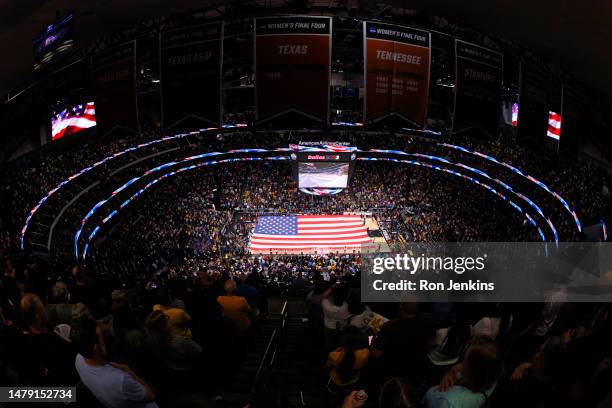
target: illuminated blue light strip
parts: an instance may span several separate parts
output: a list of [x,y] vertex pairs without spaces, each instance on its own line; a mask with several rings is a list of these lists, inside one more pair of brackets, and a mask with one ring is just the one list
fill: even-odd
[[[522,208],[492,187],[476,179],[456,171],[446,168],[430,164],[412,160],[406,160],[390,158],[361,157],[357,160],[376,161],[388,161],[424,167],[440,171],[460,177],[486,189],[497,196],[504,201],[506,201],[516,210],[521,214],[524,214],[528,221],[534,226],[538,228],[539,234],[543,241],[547,241],[544,235],[533,218],[528,215]],[[553,229],[554,235],[557,231]],[[549,225],[553,225],[549,221]]]
[[337,194],[343,191],[343,189],[341,188],[299,188],[300,191],[306,194],[317,196],[328,196]]
[[519,169],[505,162],[500,161],[494,157],[475,151],[470,150],[460,146],[444,143],[438,143],[438,145],[457,150],[480,157],[505,167],[515,173],[527,179],[546,191],[561,203],[563,207],[567,210],[574,220],[579,232],[582,232],[582,228],[581,223],[574,209],[573,210],[565,199],[557,193],[551,190],[545,183],[523,172]]
[[[474,178],[450,169],[422,162],[410,160],[404,160],[389,158],[371,158],[365,157],[358,160],[385,161],[389,161],[425,167],[444,172],[463,178],[488,190],[503,200],[508,202],[517,212],[524,215],[531,225],[537,228],[540,238],[545,242],[546,238],[540,227],[532,217],[518,205],[492,187]],[[285,156],[280,157],[260,158],[261,157],[237,158],[232,158],[214,161],[203,162],[180,168],[176,170],[166,173],[150,182],[120,205],[120,210],[128,205],[147,189],[164,179],[186,171],[205,166],[238,161],[265,160],[288,160],[289,158]],[[78,241],[87,220],[100,206],[111,198],[103,200],[94,207],[83,220],[80,228],[75,235],[75,255],[78,260]],[[83,259],[85,259],[88,251],[89,245],[101,227],[98,224],[90,235],[85,245],[83,253]],[[118,210],[113,210],[108,216],[103,219],[102,226],[117,214]],[[556,235],[556,232],[548,219],[547,221]],[[444,159],[441,159],[449,164],[454,164]],[[434,155],[427,158],[435,157]]]
[[[182,172],[205,166],[231,162],[246,161],[269,160],[289,160],[288,156],[278,156],[276,157],[256,157],[232,158],[198,163],[171,171],[151,181],[127,199],[120,205],[119,210],[124,208],[132,202],[146,190],[165,178],[175,175]],[[75,258],[79,259],[79,252],[78,243],[84,227],[89,218],[103,205],[113,198],[116,194],[143,177],[152,173],[150,169],[142,175],[132,179],[114,191],[108,198],[97,203],[86,215],[81,222],[81,226],[74,236]],[[173,162],[173,164],[177,164],[197,158],[208,157],[220,154],[216,152],[195,156],[189,157],[180,162]],[[103,219],[101,225],[105,224],[117,214],[118,210],[113,210],[110,214]],[[86,248],[92,240],[101,226],[96,226],[93,232],[87,239]],[[163,165],[155,168],[155,172],[168,166]],[[237,153],[244,153],[244,149],[235,151]],[[85,249],[83,252],[83,260],[86,256]]]
[[[175,139],[198,134],[206,131],[215,130],[218,128],[210,127],[191,132],[164,137],[130,147],[106,157],[70,176],[65,180],[57,184],[56,187],[48,191],[30,211],[21,230],[20,237],[20,246],[23,251],[24,248],[24,237],[31,222],[32,218],[46,200],[69,182],[112,159],[133,151],[155,144]],[[574,220],[579,231],[582,231],[582,227],[576,212],[572,209],[564,198],[550,189],[547,185],[531,176],[524,173],[517,168],[509,164],[502,162],[491,156],[478,152],[470,150],[460,146],[444,143],[437,143],[439,145],[461,151],[481,157],[505,167],[527,179],[539,186],[557,199],[570,214]],[[397,150],[371,149],[371,152],[391,153],[405,155],[409,155],[408,153]],[[262,149],[242,149],[238,150],[233,150],[230,152],[241,152],[266,151]],[[223,125],[223,128],[245,127],[244,123],[235,125]],[[275,151],[287,151],[287,148],[279,148]]]
[[[523,195],[514,191],[511,187],[502,181],[494,178],[478,169],[459,163],[454,163],[446,159],[440,157],[422,154],[412,154],[396,150],[371,149],[372,152],[389,153],[420,157],[462,167],[468,170],[476,173],[496,182],[506,189],[530,204],[543,218],[546,218],[555,238],[555,242],[558,242],[557,232],[552,223],[549,219],[545,217],[541,209],[532,201]],[[225,153],[210,152],[202,154],[187,157],[180,161],[166,163],[149,170],[142,176],[134,178],[123,185],[114,191],[112,196],[105,200],[100,201],[95,207],[91,209],[82,221],[81,228],[75,235],[75,254],[78,260],[78,241],[80,237],[81,231],[87,221],[95,211],[103,205],[111,198],[145,175],[164,169],[173,165],[182,163],[186,161],[209,157]],[[158,182],[161,179],[179,172],[210,164],[235,161],[260,160],[263,158],[233,158],[219,161],[202,163],[177,170],[176,172],[171,172],[153,181],[137,192],[132,197],[121,204],[120,209],[128,205],[130,201],[136,198],[147,188]],[[482,183],[475,179],[452,170],[419,162],[394,159],[380,158],[383,160],[408,163],[423,166],[442,171],[462,177],[484,187],[508,202],[509,201],[505,196],[486,184]],[[268,152],[268,150],[262,149],[237,149],[226,153],[239,153]],[[285,160],[289,159],[287,156],[265,158],[268,160]],[[518,211],[522,213],[522,209],[514,203],[510,201],[511,205]],[[273,150],[276,151],[287,151],[286,147]],[[535,221],[525,213],[533,226]],[[113,214],[107,217],[106,221],[116,215]],[[363,160],[373,159],[375,158],[359,158]],[[143,144],[146,145],[151,144],[152,142]]]
[[117,214],[117,210],[113,210],[108,216],[103,219],[102,224],[104,224],[106,223],[113,217]]
[[558,235],[556,229],[552,223],[537,204],[530,199],[519,192],[515,192],[513,188],[504,182],[491,176],[482,170],[460,163],[453,162],[441,157],[417,153],[408,153],[395,150],[385,150],[375,149],[376,152],[383,153],[401,154],[401,155],[414,157],[425,158],[430,160],[442,162],[443,163],[460,167],[469,171],[480,175],[500,185],[510,192],[529,204],[541,217],[547,220],[547,222],[550,227],[556,243],[558,243]]
[[[175,161],[163,164],[150,169],[140,176],[133,178],[115,190],[113,192],[110,197],[97,203],[86,215],[83,219],[81,225],[81,229],[91,216],[96,211],[113,197],[137,181],[148,175],[174,165],[203,158],[211,157],[224,154],[219,152],[210,152],[202,154],[187,157],[180,161]],[[78,238],[75,238],[75,255],[78,259]],[[245,153],[247,149],[234,150],[235,153]],[[141,194],[143,190],[140,190],[131,197],[134,198]],[[254,160],[260,158],[238,158],[241,160]],[[289,158],[281,157],[272,158],[276,160],[285,160]],[[238,161],[238,159],[227,159],[227,161]],[[120,208],[122,208],[128,203],[124,202]]]
[[[501,199],[508,202],[518,212],[525,215],[530,224],[538,228],[541,238],[543,234],[534,219],[518,205],[496,190],[492,187],[474,178],[450,169],[430,164],[412,160],[404,160],[389,158],[371,158],[365,157],[358,160],[387,161],[410,164],[429,168],[445,172],[467,180],[484,188],[496,195]],[[221,160],[198,163],[169,172],[155,179],[150,182],[121,204],[120,209],[122,209],[139,196],[147,189],[163,179],[185,171],[209,165],[239,161],[245,161],[269,159],[276,160],[288,160],[286,156],[268,158],[252,157],[232,158]],[[75,235],[75,255],[78,260],[78,241],[85,224],[94,212],[114,196],[114,194],[106,200],[101,201],[89,211],[81,223],[81,227]],[[556,242],[558,242],[557,232],[551,221],[545,217],[540,208],[530,200],[521,194],[513,191],[511,187],[502,182],[500,184],[529,203],[546,220],[553,233]],[[445,159],[434,156],[416,154],[420,157],[424,157],[433,160],[440,159],[438,160],[448,164],[456,164]],[[189,157],[183,160],[186,161],[196,158],[211,156],[211,154],[206,154]],[[104,224],[116,214],[116,209],[101,222]],[[126,184],[131,184],[145,175],[152,173],[148,170],[143,176],[137,177],[127,182]],[[466,168],[476,170],[477,174],[487,175],[479,170],[466,165]],[[163,165],[155,168],[157,170],[169,167]],[[235,153],[244,153],[244,149]],[[122,191],[124,186],[116,190]],[[91,235],[87,242],[91,242]],[[83,259],[85,259],[85,250],[83,254]],[[174,165],[182,162],[173,162]],[[412,154],[403,153],[407,156]],[[543,239],[545,242],[545,235]],[[489,178],[493,180],[497,179]]]
[[97,233],[100,229],[100,226],[96,226],[89,236],[88,239],[89,242],[91,242]]
[[[118,157],[130,152],[155,144],[166,142],[166,141],[185,137],[193,134],[193,132],[188,133],[183,133],[172,136],[167,136],[137,145],[112,154],[98,161],[93,164],[82,169],[76,173],[70,176],[65,180],[56,185],[56,187],[48,191],[31,210],[21,230],[20,239],[20,246],[23,251],[24,247],[24,238],[33,216],[44,202],[69,182],[75,179],[114,158]],[[209,128],[207,129],[202,129],[203,131],[217,129],[215,128]],[[194,133],[199,134],[199,131]]]

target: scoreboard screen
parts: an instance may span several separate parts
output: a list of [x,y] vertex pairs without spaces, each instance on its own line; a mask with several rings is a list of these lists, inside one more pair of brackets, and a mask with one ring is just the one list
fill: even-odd
[[299,162],[298,167],[298,182],[299,188],[346,188],[348,184],[349,172],[350,166],[348,162],[338,162],[314,161],[312,162]]
[[303,189],[342,189],[347,188],[352,174],[356,158],[355,147],[340,145],[334,143],[324,142],[318,142],[307,145],[291,145],[291,149],[295,152],[291,154],[293,165],[293,176],[298,182],[298,188]]

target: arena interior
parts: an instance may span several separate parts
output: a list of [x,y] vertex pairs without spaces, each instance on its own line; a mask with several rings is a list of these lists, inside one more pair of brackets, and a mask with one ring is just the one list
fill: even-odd
[[[548,37],[534,23],[543,6],[520,2],[495,6],[500,15],[524,14],[524,22],[502,17],[496,29],[491,5],[475,1],[462,13],[453,2],[257,1],[96,2],[49,1],[0,7],[0,42],[7,61],[0,83],[0,323],[0,403],[44,403],[60,407],[306,407],[345,408],[612,407],[612,271],[603,276],[598,301],[570,301],[562,295],[536,301],[424,301],[406,295],[401,302],[371,302],[364,298],[362,276],[366,257],[424,243],[531,243],[552,252],[564,244],[604,245],[610,241],[612,168],[611,83],[596,73],[612,67],[585,44],[595,31],[605,37],[605,18],[612,10],[601,3],[580,19],[570,11],[585,5],[549,8],[547,18],[558,23]],[[593,66],[592,76],[558,50],[581,52],[580,64]],[[568,42],[549,47],[551,37]]]

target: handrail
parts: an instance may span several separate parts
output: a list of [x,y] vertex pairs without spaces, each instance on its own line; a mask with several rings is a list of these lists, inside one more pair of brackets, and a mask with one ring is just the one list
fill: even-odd
[[280,346],[284,335],[284,328],[285,328],[288,315],[288,301],[285,300],[281,309],[280,316],[279,327],[273,330],[260,363],[256,372],[253,382],[250,407],[257,407],[257,397],[265,391],[266,385],[265,383],[260,385],[262,378],[270,374],[266,371],[271,369],[274,364]]
[[260,363],[256,372],[253,383],[252,392],[254,394],[256,393],[258,384],[262,373],[270,352],[273,343],[276,338],[277,334],[277,329],[274,329],[266,347],[266,349],[263,355]]
[[287,315],[287,310],[288,302],[286,299],[281,310],[280,316],[281,314],[281,324],[284,319],[286,319]]
[[286,299],[281,310],[280,323],[281,341],[284,336],[287,318],[288,316],[288,302]]

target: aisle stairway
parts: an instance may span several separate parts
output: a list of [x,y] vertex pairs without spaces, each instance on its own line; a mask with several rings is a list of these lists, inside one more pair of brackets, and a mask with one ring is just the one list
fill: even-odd
[[303,297],[287,299],[286,309],[282,310],[284,303],[277,299],[270,301],[270,318],[260,327],[247,354],[233,380],[228,381],[228,386],[215,406],[221,408],[231,408],[244,407],[249,401],[254,408],[299,407],[321,407],[322,371],[322,361],[321,350],[314,339]]
[[244,357],[237,371],[232,379],[229,379],[219,401],[215,404],[215,408],[241,408],[246,406],[251,399],[256,374],[274,331],[279,327],[280,321],[279,317],[266,319],[258,329],[250,345],[247,353]]
[[321,372],[319,370],[321,356],[313,339],[311,328],[306,316],[293,316],[289,314],[283,341],[277,354],[276,363],[273,367],[268,390],[276,393],[276,399],[281,407],[320,407]]

